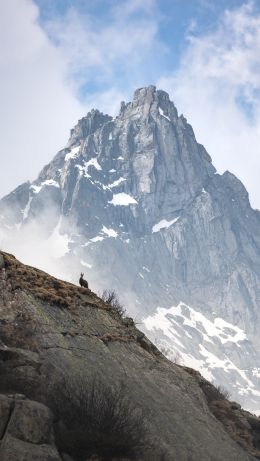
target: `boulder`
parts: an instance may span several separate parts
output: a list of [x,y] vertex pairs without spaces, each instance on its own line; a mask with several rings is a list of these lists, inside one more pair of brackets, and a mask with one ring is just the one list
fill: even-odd
[[15,438],[10,435],[7,435],[1,446],[0,457],[1,461],[61,461],[61,459],[56,448],[54,446],[46,445],[47,444],[38,445],[32,444]]
[[15,395],[0,395],[0,461],[62,461],[55,446],[53,431],[53,417],[50,409],[41,403],[27,399],[25,396],[17,394]]
[[23,441],[35,444],[53,443],[53,436],[52,427],[53,417],[51,411],[44,405],[38,402],[27,400],[17,400],[15,403],[15,407],[8,426],[8,433],[14,437]]

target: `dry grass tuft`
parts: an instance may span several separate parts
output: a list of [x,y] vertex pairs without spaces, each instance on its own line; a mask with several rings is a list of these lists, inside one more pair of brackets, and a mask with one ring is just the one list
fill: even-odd
[[89,290],[55,278],[40,270],[23,264],[16,260],[15,256],[5,253],[3,253],[7,278],[10,282],[13,290],[21,289],[31,294],[40,301],[48,303],[57,306],[62,309],[69,309],[73,311],[79,306],[85,307],[90,306],[97,307],[109,310],[105,303],[100,300]]
[[105,333],[105,334],[99,337],[99,339],[103,341],[106,344],[110,342],[114,342],[117,341],[127,343],[134,340],[133,339],[133,338],[125,336],[122,336],[118,334],[110,333]]

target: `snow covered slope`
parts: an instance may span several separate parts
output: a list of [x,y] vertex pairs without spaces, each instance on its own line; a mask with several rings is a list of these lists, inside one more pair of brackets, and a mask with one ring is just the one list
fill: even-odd
[[239,327],[228,322],[222,318],[212,316],[210,320],[200,312],[181,302],[178,306],[173,306],[169,309],[163,308],[158,308],[155,314],[146,318],[144,322],[146,330],[153,341],[170,360],[199,370],[204,377],[210,381],[217,384],[221,383],[224,388],[229,389],[230,395],[235,396],[246,407],[249,401],[255,412],[259,412],[259,404],[260,390],[258,380],[260,376],[260,369],[256,366],[258,359],[251,344],[244,330]]

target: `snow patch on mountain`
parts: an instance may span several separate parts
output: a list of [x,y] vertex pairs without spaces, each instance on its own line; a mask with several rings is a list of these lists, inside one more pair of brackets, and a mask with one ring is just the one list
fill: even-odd
[[171,122],[170,118],[166,115],[165,115],[163,110],[159,107],[159,111],[160,115],[167,119],[167,120]]
[[104,235],[97,235],[94,237],[90,239],[85,243],[81,246],[83,247],[87,247],[91,244],[100,242],[104,240],[106,238],[115,238],[119,235],[118,234],[115,230],[111,228],[107,228],[107,227],[103,225],[101,231],[101,233]]
[[104,237],[100,236],[96,236],[92,238],[91,237],[90,242],[94,243],[99,242],[104,240]]
[[145,266],[143,266],[143,270],[144,270],[149,273],[150,273],[150,270]]
[[252,369],[252,372],[253,376],[257,376],[255,377],[260,378],[260,368],[255,367],[255,368]]
[[[158,329],[162,330],[165,336],[172,337],[174,325],[180,325],[183,327],[189,327],[194,329],[199,332],[204,340],[205,341],[212,343],[218,339],[223,345],[227,342],[233,342],[238,343],[247,339],[246,335],[243,330],[238,327],[233,325],[221,318],[216,318],[212,320],[207,319],[202,313],[190,307],[183,303],[179,303],[178,306],[173,306],[169,309],[158,307],[156,313],[152,316],[147,317],[144,321],[147,330]],[[174,333],[179,336],[177,329]]]
[[184,303],[181,303],[168,309],[166,308],[158,307],[154,315],[149,316],[143,320],[144,327],[151,337],[154,335],[154,341],[159,349],[171,360],[176,361],[176,357],[185,365],[199,370],[204,377],[212,382],[217,380],[220,373],[221,376],[231,374],[233,375],[231,381],[235,392],[242,396],[247,396],[249,395],[259,397],[260,393],[254,381],[260,374],[260,369],[254,368],[251,370],[242,369],[236,363],[235,358],[240,356],[243,351],[243,345],[249,342],[247,336],[243,330],[237,326],[230,323],[219,317],[208,319],[205,315]]
[[73,148],[72,148],[70,152],[65,155],[65,162],[66,162],[77,157],[80,149],[80,146],[78,146]]
[[107,203],[109,203],[115,206],[127,206],[133,204],[137,204],[137,201],[131,196],[130,195],[123,192],[121,193],[113,194],[113,196],[112,200]]
[[162,220],[153,226],[152,231],[152,233],[155,233],[160,231],[161,229],[168,228],[172,225],[178,221],[179,217],[177,217],[170,221],[168,221],[165,219]]
[[58,188],[60,187],[59,183],[56,181],[52,179],[47,179],[49,180],[46,180],[41,183],[41,187],[46,186],[52,186]]
[[111,237],[115,238],[119,235],[118,234],[115,230],[111,228],[107,228],[107,227],[103,225],[102,230],[102,232],[106,234],[109,237]]
[[23,211],[23,220],[27,219],[30,209],[31,203],[33,198],[34,197],[30,196],[28,201]]
[[90,166],[93,166],[96,170],[101,171],[102,169],[101,165],[98,162],[97,158],[94,157],[92,158],[86,162],[85,160],[82,165],[80,164],[76,164],[75,167],[76,169],[77,167],[80,172],[80,174],[82,174],[87,178],[91,178],[91,176],[88,172]]
[[30,188],[33,192],[34,194],[38,194],[42,189],[44,186],[48,186],[53,187],[60,188],[60,186],[58,182],[52,179],[47,179],[38,185],[34,184],[31,185]]
[[40,191],[42,187],[35,184],[34,184],[30,186],[30,188],[34,194],[38,194]]
[[126,182],[126,178],[120,177],[122,178],[120,178],[107,186],[107,188],[114,188],[118,186],[124,182],[125,180]]
[[90,160],[84,163],[84,167],[85,175],[86,177],[90,177],[89,173],[88,172],[89,167],[92,166],[97,170],[103,170],[98,162],[97,158],[91,158]]

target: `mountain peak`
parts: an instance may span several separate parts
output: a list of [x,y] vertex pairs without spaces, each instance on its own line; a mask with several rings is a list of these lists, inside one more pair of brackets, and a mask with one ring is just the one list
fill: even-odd
[[144,102],[145,101],[149,100],[153,100],[156,94],[156,88],[154,85],[150,85],[146,87],[142,87],[135,90],[133,98],[133,103],[137,103],[139,104]]
[[147,99],[162,100],[166,100],[170,101],[170,99],[169,95],[166,91],[158,89],[157,89],[155,85],[150,85],[146,87],[141,87],[135,90],[133,98],[133,102],[138,101],[143,101]]
[[[260,264],[260,214],[251,210],[246,190],[237,178],[230,173],[217,174],[210,157],[203,146],[197,142],[192,129],[183,116],[178,116],[176,108],[167,93],[152,86],[136,89],[132,101],[121,105],[120,115],[113,118],[94,109],[81,119],[72,131],[69,142],[43,170],[37,180],[18,189],[0,201],[0,231],[4,230],[4,245],[11,250],[15,241],[20,242],[27,234],[30,249],[36,222],[41,227],[35,238],[41,248],[49,248],[51,256],[55,247],[65,277],[76,280],[79,270],[87,272],[90,285],[100,291],[110,286],[117,291],[133,314],[150,320],[143,323],[150,336],[156,335],[161,347],[174,352],[178,351],[186,362],[193,356],[196,364],[206,376],[228,386],[246,408],[260,409],[259,383],[260,369],[255,367],[260,358],[258,332],[260,322],[259,299]],[[202,317],[206,330],[211,324],[209,338],[199,327]],[[229,355],[232,346],[230,361],[223,361],[223,354]],[[38,239],[43,233],[47,240]],[[247,372],[242,372],[248,363]]]
[[[132,102],[124,106],[124,113],[127,109],[127,115],[131,112],[135,114],[137,112],[142,117],[146,117],[151,114],[154,118],[155,117],[162,115],[167,118],[168,117],[170,121],[174,121],[178,118],[178,114],[173,102],[171,101],[168,93],[162,90],[157,90],[155,85],[149,85],[149,86],[140,88],[135,91]],[[121,111],[122,114],[122,108]]]

